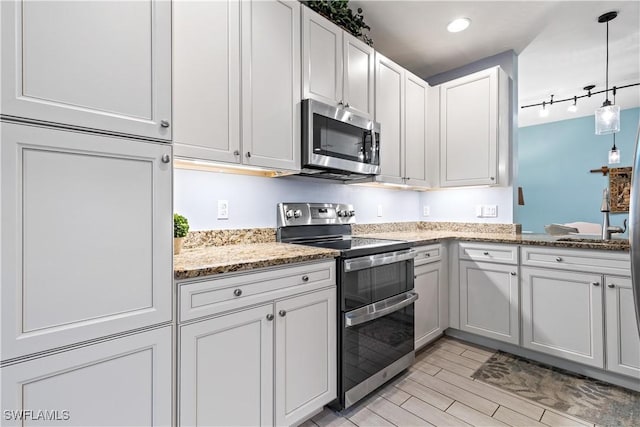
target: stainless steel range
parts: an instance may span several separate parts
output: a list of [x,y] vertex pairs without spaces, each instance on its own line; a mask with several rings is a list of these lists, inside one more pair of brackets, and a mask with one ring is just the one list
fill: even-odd
[[349,407],[399,373],[410,366],[414,360],[414,301],[419,297],[414,291],[414,252],[407,242],[383,239],[352,237],[351,224],[355,223],[355,211],[352,205],[309,203],[280,203],[278,207],[278,241],[340,250],[340,256],[337,260],[338,294],[338,399],[332,406],[341,409]]

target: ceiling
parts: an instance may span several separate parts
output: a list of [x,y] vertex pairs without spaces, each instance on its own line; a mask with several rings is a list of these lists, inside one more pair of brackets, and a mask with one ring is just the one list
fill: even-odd
[[[640,1],[374,1],[352,0],[348,3],[352,9],[362,8],[365,20],[371,27],[370,35],[377,50],[419,76],[426,78],[508,50],[514,50],[518,56],[519,104],[524,105],[548,100],[552,93],[556,100],[586,93],[582,88],[589,84],[596,84],[596,91],[605,87],[606,24],[597,23],[597,16],[615,9],[620,15],[609,24],[610,86],[640,82]],[[539,107],[519,110],[519,127],[589,115],[603,103],[604,94],[578,100],[578,112],[572,114],[566,110],[570,103],[554,104],[547,119],[539,117]],[[640,106],[640,86],[618,91],[616,102],[622,109]],[[460,33],[448,33],[445,26],[456,17],[469,17],[472,22],[468,29]]]

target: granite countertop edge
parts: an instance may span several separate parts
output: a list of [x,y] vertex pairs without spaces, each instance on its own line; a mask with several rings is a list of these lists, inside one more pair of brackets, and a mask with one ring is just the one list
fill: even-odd
[[[339,256],[339,251],[273,242],[275,243],[250,243],[221,246],[210,246],[184,250],[181,254],[174,256],[174,279],[181,280],[199,278],[225,273],[246,271],[263,268],[334,258]],[[491,233],[480,233],[416,231],[417,232],[386,232],[358,234],[359,237],[372,237],[407,241],[412,247],[437,243],[450,240],[562,248],[628,252],[629,248],[628,240],[620,240],[604,243],[577,241],[559,241],[551,236],[541,235],[498,235]],[[291,246],[296,246],[295,250],[291,251]]]

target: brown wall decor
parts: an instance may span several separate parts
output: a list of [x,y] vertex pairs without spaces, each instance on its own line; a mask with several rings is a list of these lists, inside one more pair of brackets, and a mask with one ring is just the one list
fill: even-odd
[[621,168],[609,168],[610,210],[613,213],[623,213],[629,211],[630,201],[630,196],[632,172],[632,167],[625,167]]

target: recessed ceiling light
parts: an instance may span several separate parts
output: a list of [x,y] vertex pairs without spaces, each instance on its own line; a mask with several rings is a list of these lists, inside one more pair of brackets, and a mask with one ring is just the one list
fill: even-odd
[[449,23],[447,26],[447,30],[450,32],[454,33],[459,32],[464,30],[470,25],[471,21],[469,18],[457,18]]

